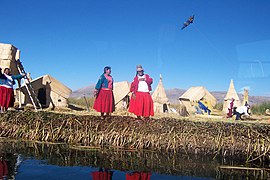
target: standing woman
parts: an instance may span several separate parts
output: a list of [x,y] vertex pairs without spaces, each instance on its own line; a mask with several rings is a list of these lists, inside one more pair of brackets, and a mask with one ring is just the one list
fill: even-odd
[[101,118],[104,119],[106,118],[104,117],[109,117],[111,114],[115,109],[114,104],[113,85],[113,79],[111,75],[111,67],[107,66],[104,69],[104,73],[101,75],[95,87],[94,95],[96,98],[94,102],[94,106],[93,107],[96,111],[101,113]]
[[228,108],[227,118],[231,118],[233,115],[234,102],[235,100],[236,99],[232,98]]
[[152,90],[151,85],[153,83],[153,79],[147,74],[144,74],[144,71],[141,65],[137,65],[137,72],[131,85],[130,91],[132,94],[130,103],[129,112],[133,113],[138,116],[137,117],[139,120],[142,116],[146,118],[149,118],[149,116],[154,116],[154,110],[152,96],[151,98],[150,91]]
[[26,74],[12,75],[10,70],[9,68],[5,68],[4,71],[4,75],[6,78],[4,82],[3,80],[1,84],[0,85],[0,96],[1,96],[0,100],[1,112],[5,112],[8,108],[9,107],[13,107],[14,105],[15,98],[14,97],[13,86],[15,83],[14,79],[20,79],[24,77],[25,75]]
[[2,85],[4,85],[6,83],[7,79],[7,78],[2,72],[2,68],[0,68],[0,112],[2,113],[3,112],[2,108],[3,110],[2,106],[2,102],[4,98],[3,95],[3,93],[5,89]]

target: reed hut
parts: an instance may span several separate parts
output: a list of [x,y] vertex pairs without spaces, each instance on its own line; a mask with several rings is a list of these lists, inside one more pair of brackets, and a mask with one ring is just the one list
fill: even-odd
[[126,110],[128,108],[129,104],[129,95],[128,95],[130,91],[130,83],[126,81],[121,81],[123,82],[118,82],[114,83],[113,92],[114,93],[115,105],[116,109],[122,109]]
[[190,87],[183,95],[179,97],[180,104],[184,105],[185,106],[189,114],[193,113],[196,111],[195,106],[199,100],[202,100],[209,109],[213,109],[217,102],[216,98],[204,87],[202,86],[197,86],[195,87]]
[[[67,107],[68,103],[68,99],[72,91],[72,90],[50,75],[45,75],[40,77],[39,77],[31,81],[31,86],[32,86],[37,97],[40,103],[43,107],[48,107],[52,108],[57,107]],[[24,84],[21,88],[17,88],[15,91],[15,101],[22,105],[31,104],[32,104],[31,100]]]
[[230,103],[233,97],[234,101],[234,107],[236,107],[241,106],[241,102],[235,89],[233,80],[231,80],[230,83],[229,88],[226,95],[224,99],[223,108],[223,112],[226,113],[228,112],[228,109],[230,105]]
[[165,89],[162,82],[162,77],[160,74],[160,79],[156,89],[155,90],[152,95],[152,97],[154,104],[154,112],[157,113],[165,113],[170,112],[169,104],[170,104],[166,94]]
[[14,46],[10,44],[8,44],[0,43],[0,66],[2,69],[2,73],[5,68],[10,68],[13,75],[15,75],[19,74],[19,72],[17,66],[17,61],[20,57],[20,51]]

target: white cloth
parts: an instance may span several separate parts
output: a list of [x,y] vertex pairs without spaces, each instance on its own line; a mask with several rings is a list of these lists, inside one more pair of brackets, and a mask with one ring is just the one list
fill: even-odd
[[[145,82],[146,78],[144,74],[143,76],[138,76],[139,83],[138,86],[138,92],[149,92],[148,85],[146,82],[146,80]],[[140,80],[140,79],[144,79],[144,80]]]
[[241,107],[237,107],[236,111],[241,114],[243,113],[248,116],[249,116],[248,111],[248,110],[247,106],[239,106]]

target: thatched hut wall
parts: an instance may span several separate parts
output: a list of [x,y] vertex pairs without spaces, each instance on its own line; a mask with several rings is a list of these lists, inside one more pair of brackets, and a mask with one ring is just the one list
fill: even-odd
[[118,82],[114,83],[113,91],[114,95],[115,105],[116,109],[127,109],[129,105],[129,97],[128,95],[130,91],[130,83],[126,81],[121,81],[123,82]]
[[[68,104],[68,98],[72,91],[67,87],[59,81],[49,75],[45,75],[31,81],[31,84],[42,106],[47,107],[66,107]],[[30,104],[32,103],[26,88],[25,85],[20,88],[15,89],[15,94],[16,100],[17,102],[21,102],[23,105]]]
[[194,87],[190,87],[183,95],[179,97],[180,104],[185,105],[187,110],[190,114],[195,112],[196,110],[194,106],[200,100],[204,99],[204,103],[208,102],[207,103],[206,105],[209,109],[213,109],[217,102],[216,98],[204,87],[202,86],[196,86]]
[[162,80],[162,76],[160,74],[160,79],[156,89],[155,90],[152,95],[152,97],[154,104],[154,112],[157,113],[164,113],[171,112],[170,109],[169,105],[170,103],[165,91]]

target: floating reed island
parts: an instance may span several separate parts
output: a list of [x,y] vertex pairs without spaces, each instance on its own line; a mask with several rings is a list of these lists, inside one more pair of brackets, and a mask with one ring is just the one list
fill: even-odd
[[186,119],[165,118],[153,119],[146,123],[136,123],[132,117],[128,116],[114,116],[109,120],[101,120],[99,116],[87,115],[79,115],[47,112],[43,111],[39,112],[25,111],[23,112],[8,112],[0,115],[0,137],[6,137],[25,140],[50,142],[57,143],[66,143],[77,147],[94,148],[100,148],[113,147],[118,149],[131,151],[142,150],[191,154],[209,155],[213,157],[228,157],[244,159],[247,162],[258,160],[265,162],[270,162],[270,126],[266,124],[254,123],[246,123],[239,121],[235,122],[217,121],[205,121]]

